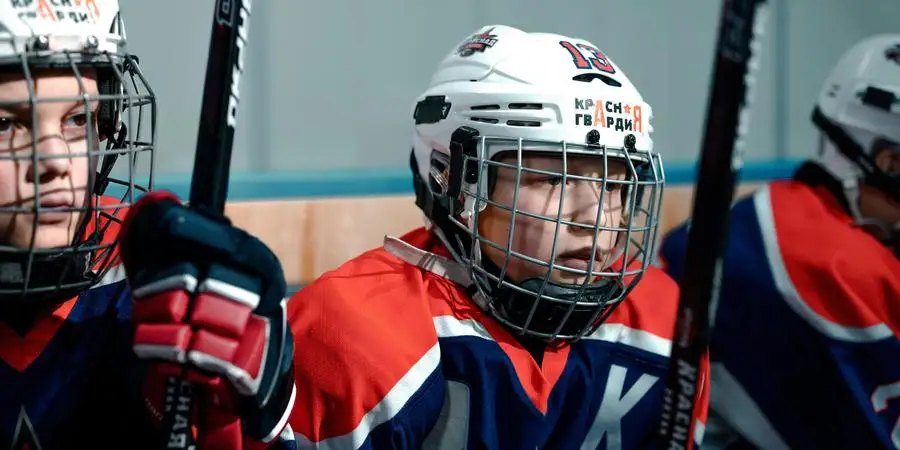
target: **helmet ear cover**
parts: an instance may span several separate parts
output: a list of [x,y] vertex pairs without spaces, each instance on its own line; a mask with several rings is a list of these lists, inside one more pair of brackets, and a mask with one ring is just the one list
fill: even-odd
[[[477,146],[478,130],[470,127],[460,127],[452,133],[448,150],[450,154],[448,172],[448,185],[446,191],[435,196],[436,190],[430,180],[424,180],[419,172],[414,149],[411,155],[411,168],[414,175],[414,185],[417,199],[416,203],[423,211],[429,219],[434,220],[439,216],[447,216],[454,217],[462,212],[463,204],[459,197],[462,191],[462,183],[474,184],[478,181]],[[416,125],[437,123],[447,118],[452,105],[446,101],[446,96],[428,96],[417,103],[413,116]],[[435,210],[435,202],[440,203],[440,211]]]
[[413,174],[414,189],[416,194],[416,204],[425,214],[433,222],[446,232],[455,231],[455,226],[450,222],[450,218],[458,216],[463,210],[464,204],[461,198],[463,180],[471,185],[478,181],[478,166],[476,158],[478,131],[469,127],[461,127],[452,134],[450,146],[450,154],[447,180],[448,184],[443,193],[433,180],[424,180],[418,170],[418,162],[415,154],[415,150],[411,151],[410,164]]

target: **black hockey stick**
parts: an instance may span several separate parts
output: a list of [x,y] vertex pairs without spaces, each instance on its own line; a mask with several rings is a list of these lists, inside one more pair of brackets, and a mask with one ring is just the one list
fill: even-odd
[[[223,214],[227,195],[231,158],[240,93],[239,85],[244,69],[251,4],[251,0],[216,0],[205,80],[189,202],[191,208],[201,208]],[[169,449],[194,449],[195,444],[191,422],[191,414],[193,394],[190,383],[183,378],[169,377],[166,386],[163,447]]]
[[725,0],[720,17],[711,90],[706,116],[705,131],[681,282],[681,293],[675,325],[670,363],[659,426],[660,437],[664,449],[690,449],[693,445],[696,403],[700,393],[697,387],[702,359],[708,348],[710,305],[716,303],[731,205],[734,197],[736,173],[740,169],[743,146],[741,139],[747,127],[749,94],[759,46],[758,39],[764,22],[765,0]]

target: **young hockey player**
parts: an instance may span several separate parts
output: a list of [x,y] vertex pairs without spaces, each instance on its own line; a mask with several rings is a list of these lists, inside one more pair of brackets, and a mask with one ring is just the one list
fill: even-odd
[[[292,398],[291,343],[283,311],[284,280],[278,262],[264,245],[219,218],[190,211],[166,194],[147,194],[128,210],[142,180],[139,170],[150,166],[150,153],[154,151],[154,99],[134,57],[128,54],[117,0],[93,0],[68,2],[18,1],[0,3],[0,246],[0,446],[13,449],[156,448],[167,437],[161,428],[166,375],[173,367],[196,383],[194,423],[199,429],[199,448],[293,447],[289,428],[280,439]],[[113,180],[114,172],[124,174],[125,179]]]
[[[900,448],[900,260],[900,108],[900,34],[874,36],[857,43],[842,56],[823,85],[811,118],[821,133],[818,157],[803,164],[790,181],[771,182],[734,206],[710,348],[712,364],[711,405],[716,421],[716,448],[743,440],[765,449],[804,448],[830,449],[863,448]],[[676,279],[682,274],[687,230],[687,223],[669,233],[661,249],[661,260]]]
[[[287,309],[297,345],[297,406],[290,419],[300,447],[402,449],[648,448],[656,437],[678,294],[676,284],[659,270],[647,267],[654,240],[663,185],[661,162],[650,137],[652,111],[620,68],[588,41],[554,34],[530,33],[498,24],[482,28],[455,47],[440,64],[427,91],[419,97],[414,110],[412,166],[417,202],[431,224],[365,253],[317,279],[294,296]],[[697,421],[687,420],[682,431],[700,442],[706,406]]]

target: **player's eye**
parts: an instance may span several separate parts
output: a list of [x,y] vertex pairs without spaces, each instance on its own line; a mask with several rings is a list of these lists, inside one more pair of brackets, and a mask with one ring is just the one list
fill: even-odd
[[611,193],[614,192],[621,190],[623,186],[621,183],[609,182],[605,182],[604,185],[604,190]]
[[561,184],[563,180],[563,176],[554,176],[546,178],[546,182],[552,186],[557,186]]
[[75,114],[67,117],[65,123],[67,127],[75,127],[80,128],[86,126],[88,122],[88,114],[84,113]]
[[0,117],[0,133],[5,133],[11,131],[16,124],[15,120],[9,117]]

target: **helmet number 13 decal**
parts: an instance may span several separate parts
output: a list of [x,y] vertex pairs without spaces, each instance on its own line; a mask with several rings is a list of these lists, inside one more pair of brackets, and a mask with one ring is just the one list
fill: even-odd
[[574,44],[569,41],[560,41],[559,44],[570,53],[574,64],[579,69],[593,69],[610,74],[615,74],[615,69],[604,54],[598,49],[592,46],[582,43]]

